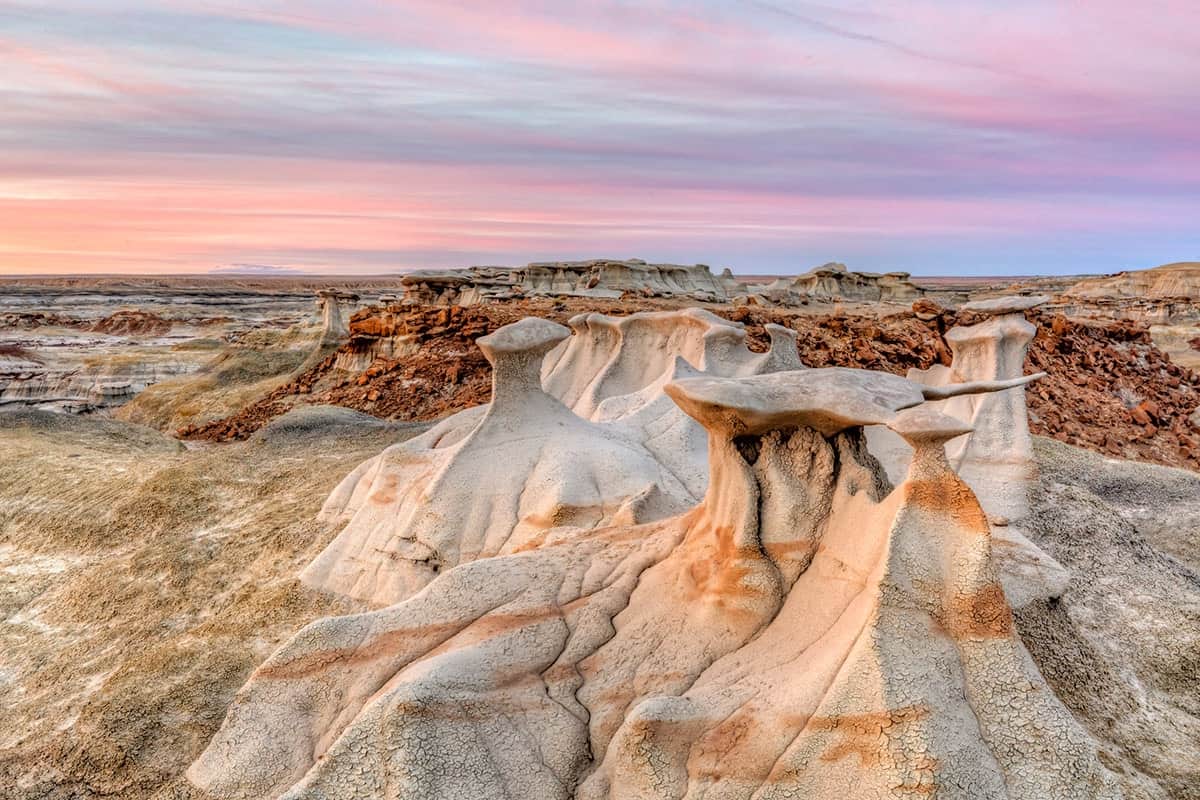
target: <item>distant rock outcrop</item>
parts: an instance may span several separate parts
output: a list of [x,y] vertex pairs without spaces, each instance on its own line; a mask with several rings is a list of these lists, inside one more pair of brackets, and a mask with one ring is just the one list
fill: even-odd
[[792,279],[780,279],[769,284],[760,294],[773,302],[785,304],[794,304],[802,299],[831,300],[842,300],[852,302],[887,302],[910,303],[922,296],[923,290],[913,284],[908,272],[871,273],[850,271],[844,264],[831,262]]
[[1134,320],[1147,325],[1195,325],[1200,322],[1200,262],[1178,262],[1147,270],[1121,272],[1113,275],[1083,280],[1073,285],[1056,298],[1053,309],[1068,316],[1118,320]]
[[481,266],[455,270],[423,270],[410,273],[401,278],[405,289],[404,302],[414,304],[471,305],[483,302],[535,296],[567,296],[601,298],[618,298],[627,293],[656,297],[682,297],[695,300],[718,302],[726,299],[725,278],[714,277],[707,265],[652,264],[638,259],[619,260],[596,259],[570,262],[534,262],[521,267]]
[[1130,299],[1147,298],[1159,299],[1170,298],[1187,298],[1200,299],[1200,262],[1175,262],[1147,270],[1125,271],[1107,276],[1082,280],[1063,293],[1067,297],[1081,298],[1122,297]]
[[98,321],[87,327],[89,331],[113,335],[136,336],[157,336],[165,334],[171,330],[172,322],[154,313],[137,310],[120,310]]
[[638,259],[620,260],[597,259],[571,262],[535,262],[522,267],[481,266],[454,270],[423,270],[407,274],[401,279],[406,291],[402,301],[408,305],[451,305],[470,306],[485,302],[548,296],[612,299],[627,297],[684,298],[697,301],[743,305],[796,305],[810,301],[890,302],[909,303],[923,295],[923,290],[912,283],[907,272],[872,273],[852,272],[840,263],[830,263],[795,278],[781,278],[765,286],[751,286],[735,277],[727,267],[714,276],[707,265],[651,264]]

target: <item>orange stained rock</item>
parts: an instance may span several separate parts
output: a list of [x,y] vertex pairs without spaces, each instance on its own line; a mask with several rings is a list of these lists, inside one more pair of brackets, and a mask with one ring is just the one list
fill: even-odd
[[[307,654],[283,663],[266,663],[254,673],[255,678],[294,679],[325,670],[335,662],[348,665],[366,662],[397,654],[408,646],[419,652],[437,652],[428,650],[430,639],[434,642],[447,639],[470,628],[478,639],[501,635],[522,627],[562,616],[562,610],[555,605],[518,613],[491,613],[474,621],[435,623],[391,629],[369,639],[369,643],[341,648],[331,648]],[[425,639],[425,647],[415,643]]]
[[963,528],[981,535],[990,535],[990,528],[986,515],[969,487],[953,472],[947,471],[940,474],[911,479],[902,485],[905,501],[923,510],[948,514]]
[[838,738],[821,756],[822,761],[836,761],[856,754],[863,767],[876,767],[883,763],[894,727],[921,720],[929,716],[931,710],[921,705],[911,705],[888,711],[811,718],[808,724],[810,729],[835,733]]
[[971,594],[954,596],[943,614],[942,625],[953,638],[1003,638],[1013,634],[1013,618],[1011,608],[1000,584],[992,583]]

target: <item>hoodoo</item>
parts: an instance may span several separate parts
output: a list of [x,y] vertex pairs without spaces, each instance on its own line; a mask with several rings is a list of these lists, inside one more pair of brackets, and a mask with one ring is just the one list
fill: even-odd
[[[479,341],[496,370],[493,405],[428,433],[424,445],[439,457],[387,456],[369,471],[414,469],[429,476],[417,492],[375,476],[359,506],[383,531],[401,518],[459,539],[445,552],[397,555],[428,570],[404,591],[366,594],[402,598],[378,610],[310,623],[255,671],[231,705],[224,723],[187,776],[217,798],[666,798],[794,798],[928,796],[951,798],[1116,798],[1114,779],[1097,760],[1095,746],[1045,684],[1012,627],[1010,607],[991,561],[988,517],[945,453],[946,443],[968,435],[970,425],[931,406],[981,392],[1018,391],[1028,377],[928,386],[888,374],[833,367],[720,376],[695,364],[648,393],[670,400],[705,433],[708,477],[702,499],[691,509],[643,523],[624,513],[567,526],[543,509],[580,508],[552,487],[594,485],[603,464],[626,463],[629,447],[540,386],[570,351],[565,328],[529,318]],[[884,424],[914,448],[906,476],[894,489],[866,446],[863,427]],[[512,521],[530,503],[542,523],[514,539]],[[628,375],[623,389],[644,390],[656,382]],[[560,425],[563,456],[545,430]],[[629,481],[655,461],[644,453]],[[360,567],[378,550],[359,548]],[[591,385],[578,374],[567,385]]]

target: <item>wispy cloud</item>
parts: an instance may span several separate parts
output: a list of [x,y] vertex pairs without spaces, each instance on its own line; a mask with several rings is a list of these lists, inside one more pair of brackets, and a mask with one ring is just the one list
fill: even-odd
[[834,257],[867,268],[904,268],[918,272],[1097,271],[1200,256],[1200,233],[1193,221],[1200,194],[1200,87],[1200,7],[1186,2],[964,3],[822,4],[789,0],[558,4],[532,0],[463,5],[431,0],[379,3],[362,0],[258,0],[242,3],[189,0],[0,0],[0,271],[98,270],[203,271],[225,263],[290,264],[304,269],[361,270],[613,254],[725,264],[749,271],[795,271]]

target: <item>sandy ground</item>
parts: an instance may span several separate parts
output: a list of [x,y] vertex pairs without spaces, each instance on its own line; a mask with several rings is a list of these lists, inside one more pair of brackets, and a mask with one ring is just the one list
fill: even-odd
[[0,724],[0,799],[145,797],[184,769],[216,728],[233,693],[251,669],[300,626],[312,618],[351,611],[350,604],[303,590],[293,576],[333,535],[313,521],[326,493],[359,462],[412,432],[383,427],[373,420],[357,424],[279,426],[237,446],[190,448],[149,429],[115,421],[38,412],[0,412]]

